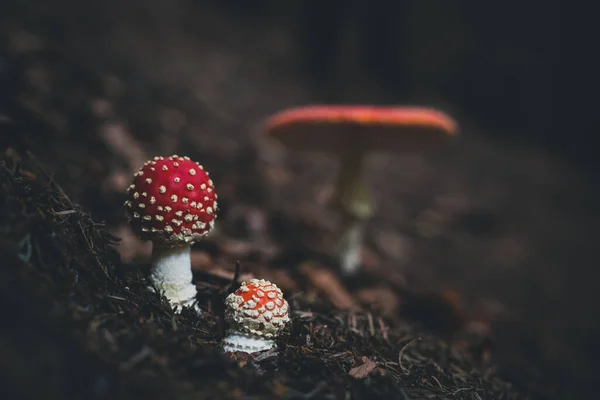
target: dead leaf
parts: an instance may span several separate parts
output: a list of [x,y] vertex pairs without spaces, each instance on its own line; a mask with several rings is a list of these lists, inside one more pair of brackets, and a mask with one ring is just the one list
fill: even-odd
[[122,157],[129,163],[132,173],[140,167],[142,166],[146,159],[146,156],[141,146],[133,136],[126,128],[123,124],[114,122],[106,123],[100,128],[99,136],[103,139],[107,146]]
[[[209,269],[207,273],[216,277],[221,278],[225,280],[231,281],[234,277],[234,271],[229,270],[219,266],[215,266]],[[249,272],[247,273],[243,273],[239,275],[238,280],[239,282],[243,282],[255,278],[254,274]]]
[[141,240],[134,234],[129,225],[123,225],[111,230],[111,234],[121,239],[117,246],[117,251],[120,255],[123,262],[128,263],[134,262],[139,259],[149,261],[152,250],[152,242],[145,242]]
[[379,311],[382,314],[386,316],[392,316],[397,313],[400,305],[401,299],[396,291],[384,285],[377,285],[379,286],[366,287],[356,292],[356,297],[364,304],[370,306],[371,309]]
[[203,251],[197,250],[191,250],[191,266],[192,270],[206,270],[210,269],[213,265],[213,261],[211,256],[207,253]]
[[[271,270],[269,276],[269,280],[276,283],[279,288],[285,292],[290,292],[294,293],[299,291],[297,281],[291,277],[287,271],[279,269],[280,270]],[[261,275],[265,275],[265,274],[261,272]]]
[[348,374],[354,378],[358,379],[362,379],[368,376],[377,366],[374,362],[364,355],[361,359],[362,360],[362,364],[351,369]]
[[313,286],[326,295],[336,308],[343,310],[356,308],[356,305],[351,295],[341,283],[337,277],[329,270],[321,266],[306,262],[302,264],[300,269],[305,276],[309,279]]

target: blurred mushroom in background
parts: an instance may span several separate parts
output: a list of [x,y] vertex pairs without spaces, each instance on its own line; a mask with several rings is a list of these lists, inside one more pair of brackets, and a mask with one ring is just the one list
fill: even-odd
[[289,109],[272,115],[265,123],[264,130],[266,135],[279,141],[289,149],[303,151],[318,151],[335,155],[340,161],[341,167],[333,196],[330,202],[330,207],[342,215],[342,223],[335,252],[344,274],[354,274],[361,266],[361,250],[366,222],[373,216],[375,208],[369,187],[364,179],[365,161],[371,152],[390,152],[402,154],[422,152],[446,143],[457,134],[457,124],[453,119],[441,111],[420,107],[345,106],[341,105],[323,106],[318,105]]

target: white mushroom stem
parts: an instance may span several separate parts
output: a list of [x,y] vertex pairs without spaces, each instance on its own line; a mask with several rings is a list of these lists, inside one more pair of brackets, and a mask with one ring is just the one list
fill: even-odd
[[155,288],[166,296],[172,306],[178,306],[177,312],[181,312],[181,306],[185,306],[189,307],[194,304],[197,292],[196,287],[192,282],[191,259],[191,245],[185,245],[168,247],[154,244],[152,258],[152,267],[150,279]]
[[354,274],[359,269],[362,260],[361,255],[362,246],[364,239],[364,232],[366,221],[362,219],[354,218],[353,220],[343,226],[342,233],[338,240],[337,245],[335,250],[339,260],[342,272],[347,275]]
[[351,274],[357,271],[361,263],[361,253],[364,237],[364,230],[367,222],[373,214],[373,204],[369,189],[363,178],[363,167],[364,153],[360,151],[346,155],[341,160],[341,168],[335,195],[334,207],[342,214],[343,222],[335,252],[339,260],[342,273]]
[[276,343],[273,339],[269,339],[254,335],[244,333],[234,330],[230,330],[227,335],[223,340],[222,344],[224,352],[238,352],[253,353],[268,350],[276,347]]

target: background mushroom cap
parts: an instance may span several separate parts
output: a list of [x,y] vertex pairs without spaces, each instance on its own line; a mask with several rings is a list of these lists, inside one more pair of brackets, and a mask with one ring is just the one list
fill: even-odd
[[457,124],[451,117],[440,111],[423,107],[399,106],[395,107],[327,105],[312,106],[293,108],[276,113],[265,121],[264,129],[267,136],[278,140],[287,147],[297,150],[339,153],[355,150],[378,151],[406,153],[428,150],[444,143],[455,136],[457,132]]

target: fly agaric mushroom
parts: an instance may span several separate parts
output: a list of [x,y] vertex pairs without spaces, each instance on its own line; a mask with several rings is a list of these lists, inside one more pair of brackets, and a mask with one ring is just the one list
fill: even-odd
[[374,214],[374,206],[370,193],[363,177],[364,161],[369,152],[415,153],[441,145],[456,135],[457,127],[455,121],[443,112],[423,107],[387,107],[365,106],[321,106],[317,105],[284,110],[268,118],[264,125],[267,136],[277,139],[288,148],[301,151],[319,151],[337,155],[342,163],[334,196],[330,205],[344,217],[336,251],[343,272],[350,275],[360,267],[360,253],[366,221]]
[[252,279],[241,284],[240,288],[226,298],[226,305],[225,318],[229,325],[229,331],[223,342],[223,351],[228,352],[241,352],[252,353],[271,349],[276,346],[275,340],[281,333],[290,321],[288,304],[281,291],[275,284],[263,279]]
[[178,306],[177,311],[181,311],[180,306],[190,306],[195,303],[196,287],[192,282],[191,261],[191,245],[205,236],[213,229],[217,206],[217,197],[212,180],[202,166],[188,157],[173,156],[169,157],[155,157],[153,161],[148,161],[135,175],[132,183],[127,190],[127,200],[124,205],[134,232],[141,238],[153,242],[152,265],[150,280],[156,289],[164,293],[172,306]]

